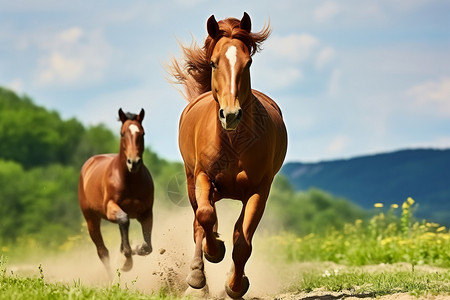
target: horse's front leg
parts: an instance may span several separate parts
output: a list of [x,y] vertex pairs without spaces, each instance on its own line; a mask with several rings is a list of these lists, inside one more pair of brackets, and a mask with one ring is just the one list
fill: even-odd
[[[189,196],[194,207],[195,216],[194,223],[194,236],[195,248],[194,257],[191,263],[191,271],[186,280],[191,287],[199,289],[204,287],[206,283],[204,272],[203,251],[205,252],[205,257],[212,262],[218,262],[222,260],[225,253],[224,242],[217,239],[217,235],[214,229],[217,222],[217,217],[214,205],[211,204],[210,195],[211,185],[208,176],[204,173],[200,173],[195,180],[195,188],[191,189],[194,184],[194,179],[188,177],[188,184]],[[203,248],[203,241],[205,237],[206,242]]]
[[130,223],[128,215],[117,205],[114,201],[110,200],[107,205],[107,219],[113,222],[117,222],[119,226],[121,237],[121,245],[120,249],[122,253],[123,253],[125,257],[125,261],[121,269],[123,271],[130,271],[133,265],[132,254],[132,250],[129,241],[129,227]]
[[152,251],[151,235],[153,224],[153,218],[152,209],[150,208],[151,209],[137,218],[139,219],[137,219],[140,223],[141,224],[144,241],[142,245],[136,247],[135,252],[137,254],[143,256],[150,254]]
[[204,254],[208,261],[215,263],[221,262],[225,254],[225,249],[224,242],[218,239],[217,228],[217,216],[215,206],[210,199],[211,193],[211,184],[208,176],[204,173],[201,173],[197,176],[195,188],[195,193],[198,206],[195,214],[195,218],[204,230],[204,235],[206,242],[203,247]]
[[233,264],[231,275],[225,284],[225,288],[228,295],[232,298],[241,298],[247,291],[249,287],[249,281],[244,272],[244,267],[250,256],[252,251],[252,239],[258,225],[262,217],[265,207],[268,193],[260,194],[256,193],[249,198],[247,202],[243,204],[241,215],[235,225],[233,240],[234,245],[232,254]]

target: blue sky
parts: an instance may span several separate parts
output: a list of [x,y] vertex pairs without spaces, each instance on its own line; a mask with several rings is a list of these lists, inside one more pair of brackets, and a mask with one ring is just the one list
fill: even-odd
[[219,19],[232,16],[240,18],[245,10],[251,16],[254,30],[260,30],[269,19],[273,32],[260,53],[255,54],[251,70],[252,86],[271,96],[282,108],[289,135],[289,145],[286,161],[320,161],[417,147],[450,148],[450,2],[445,0],[333,0],[221,1],[193,0],[157,1],[10,1],[0,0],[0,85],[29,96],[38,104],[59,112],[63,118],[75,117],[87,125],[103,123],[118,132],[117,111],[121,106],[126,111],[138,112],[142,106],[146,111],[146,143],[161,156],[173,160],[181,160],[177,144],[178,119],[186,103],[174,87],[167,82],[164,66],[172,56],[180,57],[177,41],[188,45],[194,39],[201,44],[206,36],[206,20],[212,13]]

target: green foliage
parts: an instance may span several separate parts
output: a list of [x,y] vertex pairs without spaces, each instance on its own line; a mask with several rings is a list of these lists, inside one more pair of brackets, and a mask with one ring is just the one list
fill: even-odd
[[81,135],[79,144],[74,148],[70,163],[80,169],[83,163],[90,157],[96,154],[105,153],[113,153],[118,151],[119,147],[119,141],[117,137],[107,128],[103,124],[99,124],[88,128],[87,130],[83,130]]
[[59,163],[66,164],[71,161],[73,151],[79,144],[84,130],[81,124],[77,121],[73,119],[66,121],[62,121],[59,115],[55,112],[49,112],[43,108],[34,105],[30,99],[26,97],[21,98],[12,92],[4,89],[0,89],[0,142],[0,157],[6,160],[12,160],[21,164],[26,168],[54,163]]
[[[292,233],[286,233],[266,239],[267,244],[271,249],[271,253],[276,253],[283,256],[286,261],[330,261],[342,264],[353,265],[363,265],[385,263],[407,262],[416,265],[426,264],[444,267],[450,267],[450,234],[447,228],[434,223],[420,222],[413,222],[405,229],[403,223],[395,213],[396,208],[392,207],[387,213],[381,212],[372,217],[368,222],[359,219],[352,223],[347,223],[341,231],[331,227],[324,233],[320,234],[311,233],[302,237]],[[405,210],[411,213],[414,202],[409,198],[402,207],[402,216],[405,216]]]
[[77,187],[78,173],[74,168],[60,165],[52,165],[36,168],[26,171],[16,162],[0,160],[0,197],[2,205],[0,205],[0,241],[9,242],[16,240],[19,236],[36,235],[47,245],[60,242],[67,235],[77,231],[81,223],[81,215],[79,211],[76,191]]
[[277,175],[273,183],[266,210],[266,214],[263,220],[263,226],[276,231],[281,229],[287,231],[292,232],[298,235],[305,235],[312,232],[318,233],[323,232],[331,226],[339,229],[343,227],[345,223],[366,217],[366,213],[355,205],[343,198],[337,198],[325,192],[316,189],[312,189],[306,192],[295,192],[293,188],[288,181],[283,175]]

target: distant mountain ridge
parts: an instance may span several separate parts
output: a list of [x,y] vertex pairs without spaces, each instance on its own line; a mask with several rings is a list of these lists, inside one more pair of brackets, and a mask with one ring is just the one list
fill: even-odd
[[364,208],[372,208],[374,203],[382,202],[386,207],[393,203],[400,204],[408,197],[415,199],[419,206],[415,214],[418,218],[423,218],[449,226],[450,222],[450,149],[441,150],[433,149],[414,149],[352,158],[314,163],[286,163],[281,171],[297,190],[307,190],[313,187],[319,188],[338,196],[346,198]]

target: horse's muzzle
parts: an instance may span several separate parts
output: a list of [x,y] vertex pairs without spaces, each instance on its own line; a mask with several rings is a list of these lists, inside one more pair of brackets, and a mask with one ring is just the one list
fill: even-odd
[[242,118],[242,109],[240,108],[233,110],[228,110],[228,111],[221,108],[220,110],[219,108],[219,119],[223,128],[226,130],[235,130],[237,127]]
[[127,161],[127,167],[129,171],[129,172],[133,173],[137,171],[142,163],[142,159],[139,157],[135,157],[137,158],[128,158]]

